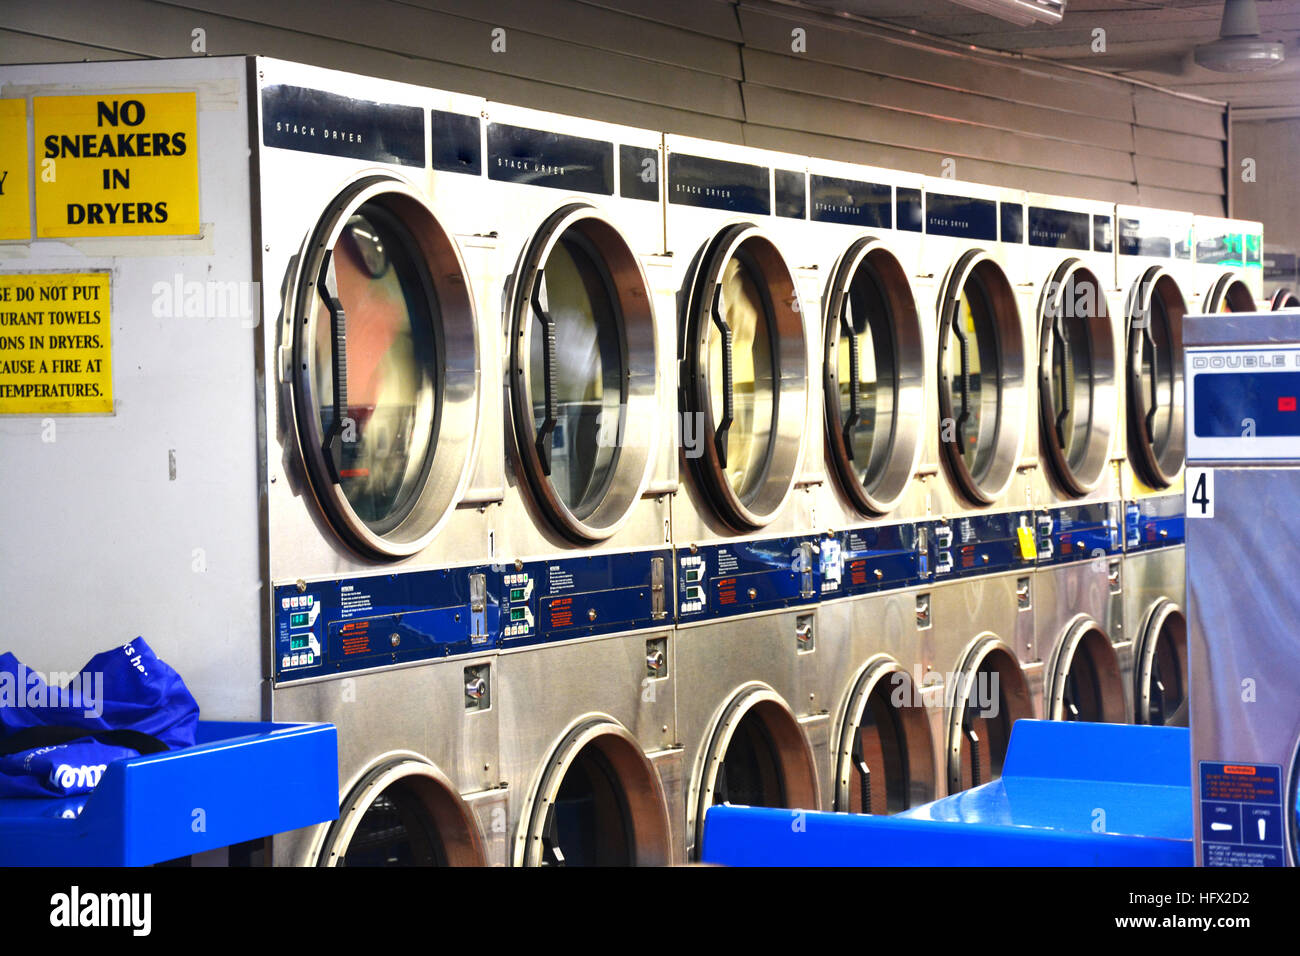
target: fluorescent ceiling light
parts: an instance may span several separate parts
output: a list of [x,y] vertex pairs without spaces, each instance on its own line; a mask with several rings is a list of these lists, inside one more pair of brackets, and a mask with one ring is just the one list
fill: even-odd
[[1053,24],[1060,23],[1064,15],[1067,0],[952,0],[961,5],[1022,26],[1027,26],[1039,22]]

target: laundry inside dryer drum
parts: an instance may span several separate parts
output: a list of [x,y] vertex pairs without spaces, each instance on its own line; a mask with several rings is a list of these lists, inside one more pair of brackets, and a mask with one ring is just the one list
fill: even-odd
[[540,423],[547,419],[547,341],[544,316],[554,323],[553,367],[549,371],[557,419],[550,432],[549,481],[564,506],[579,520],[588,517],[602,501],[615,470],[620,444],[609,436],[617,436],[625,397],[626,351],[612,283],[600,253],[576,228],[569,228],[553,246],[544,265],[530,339],[529,371],[534,420]]
[[[440,362],[438,301],[425,263],[411,253],[416,244],[405,227],[391,212],[376,204],[365,204],[346,221],[328,261],[346,319],[344,342],[336,354],[336,331],[327,300],[319,296],[315,300],[313,376],[321,433],[339,436],[337,474],[340,486],[356,515],[377,534],[386,534],[403,520],[416,502],[432,457],[438,423]],[[334,402],[336,375],[345,378],[347,404],[340,422]]]

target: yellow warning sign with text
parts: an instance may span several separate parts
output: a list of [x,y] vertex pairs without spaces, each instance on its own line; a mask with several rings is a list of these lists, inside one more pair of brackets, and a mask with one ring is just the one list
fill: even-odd
[[63,414],[112,413],[113,407],[110,331],[110,272],[0,274],[0,414]]
[[0,241],[7,240],[29,241],[31,237],[26,99],[6,99],[0,101]]
[[164,236],[197,235],[200,231],[197,143],[197,100],[194,92],[155,94],[105,94],[101,96],[35,97],[33,101],[35,156],[36,236],[41,237]]

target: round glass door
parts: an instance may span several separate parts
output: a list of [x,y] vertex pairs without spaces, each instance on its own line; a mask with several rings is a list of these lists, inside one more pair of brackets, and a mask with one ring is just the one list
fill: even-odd
[[959,676],[948,727],[948,758],[949,792],[954,793],[992,781],[1001,775],[1013,725],[1016,720],[1034,716],[1025,674],[1014,655],[1005,644],[992,637],[980,640],[969,654]]
[[933,745],[929,719],[915,683],[895,660],[883,658],[867,665],[861,672],[851,691],[840,738],[835,806],[837,812],[892,814],[934,799],[935,790]]
[[828,448],[838,478],[856,507],[865,515],[885,515],[897,504],[912,477],[919,452],[924,403],[924,359],[922,329],[906,274],[896,257],[877,242],[865,237],[851,246],[836,266],[826,297],[825,324],[824,384]]
[[1188,721],[1184,708],[1187,696],[1187,642],[1185,617],[1177,605],[1163,599],[1151,611],[1136,650],[1137,656],[1135,699],[1135,723],[1186,726]]
[[1279,288],[1275,292],[1270,301],[1270,311],[1276,311],[1286,309],[1300,308],[1300,297],[1295,292],[1288,288]]
[[1218,278],[1206,295],[1204,312],[1209,313],[1223,313],[1252,312],[1257,311],[1258,307],[1253,295],[1247,285],[1233,273],[1226,273]]
[[575,543],[606,539],[624,523],[649,479],[660,423],[656,370],[657,343],[648,287],[638,259],[618,230],[591,206],[576,204],[560,209],[545,222],[522,255],[512,298],[511,400],[518,451],[532,494],[556,528]]
[[1184,449],[1183,419],[1184,411],[1182,333],[1182,321],[1186,311],[1185,301],[1174,279],[1158,267],[1153,267],[1138,282],[1130,295],[1128,326],[1129,455],[1140,478],[1154,489],[1166,488],[1173,482],[1183,465]]
[[1093,490],[1102,478],[1110,452],[1118,400],[1113,332],[1102,286],[1095,274],[1074,259],[1060,265],[1042,291],[1039,307],[1039,369],[1040,425],[1043,453],[1056,480],[1070,495],[1081,496]]
[[699,454],[687,453],[688,464],[721,518],[739,530],[754,530],[768,523],[783,505],[794,482],[802,448],[807,408],[807,367],[806,340],[793,275],[775,245],[752,225],[740,224],[724,230],[704,249],[691,279],[685,319],[683,402],[689,433],[700,437]]
[[939,359],[940,441],[949,470],[960,492],[975,504],[991,504],[1006,491],[1012,481],[1022,445],[1025,380],[1025,359],[1018,307],[1010,283],[997,263],[976,249],[964,254],[948,273],[939,301]]
[[403,557],[426,547],[453,508],[467,483],[479,404],[476,316],[457,249],[430,209],[408,185],[377,176],[357,183],[334,201],[306,247],[286,331],[293,344],[293,402],[300,446],[315,494],[335,530],[356,549],[381,557]]
[[1121,723],[1126,721],[1126,706],[1118,656],[1106,635],[1095,622],[1084,618],[1069,628],[1054,651],[1047,700],[1047,719],[1095,722]]
[[667,865],[672,859],[667,805],[658,774],[634,739],[623,727],[604,718],[584,721],[567,733],[548,761],[523,822],[516,846],[515,864],[533,866],[604,866]]

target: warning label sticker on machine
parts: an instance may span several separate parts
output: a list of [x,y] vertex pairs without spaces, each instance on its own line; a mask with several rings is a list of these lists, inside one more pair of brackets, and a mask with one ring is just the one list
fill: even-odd
[[16,240],[25,241],[30,239],[30,203],[28,178],[28,149],[26,99],[0,99],[0,240]]
[[100,96],[34,97],[33,104],[35,143],[36,232],[38,237],[165,236],[197,235],[200,231],[197,147],[197,100],[194,92],[157,94],[107,94]]
[[113,398],[110,339],[110,272],[0,274],[0,414],[54,414],[113,413]]
[[1286,824],[1283,810],[1281,766],[1275,765],[1218,763],[1203,761],[1199,764],[1200,773],[1201,843],[1204,866],[1284,866]]

